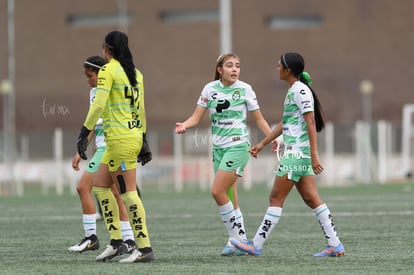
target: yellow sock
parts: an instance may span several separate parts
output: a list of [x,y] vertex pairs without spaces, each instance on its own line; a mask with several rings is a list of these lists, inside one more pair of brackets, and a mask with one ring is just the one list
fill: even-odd
[[96,195],[98,199],[101,206],[103,218],[104,221],[111,240],[122,240],[122,233],[121,229],[119,213],[119,209],[115,198],[110,188],[93,187],[93,191]]
[[146,215],[145,210],[143,204],[136,191],[130,191],[120,195],[126,207],[131,225],[139,248],[151,247],[149,236],[146,223]]

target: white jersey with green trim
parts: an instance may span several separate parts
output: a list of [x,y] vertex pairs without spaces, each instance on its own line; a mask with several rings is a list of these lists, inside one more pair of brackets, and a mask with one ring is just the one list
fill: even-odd
[[212,134],[212,142],[214,147],[223,148],[247,142],[249,143],[247,125],[246,126],[247,111],[254,111],[260,108],[259,107],[255,93],[250,85],[244,82],[239,80],[230,86],[223,86],[220,80],[216,80],[207,84],[203,89],[197,104],[202,107],[208,108],[210,115]]
[[285,150],[284,154],[294,155],[298,157],[306,158],[310,158],[310,145],[306,122],[303,115],[308,112],[314,111],[314,101],[312,93],[308,86],[297,80],[290,88],[287,93],[284,104],[284,109],[282,121],[283,137],[283,141],[285,145]]
[[[105,147],[106,145],[103,128],[103,121],[100,117],[96,124],[94,130],[95,128],[95,144],[97,148],[101,147]],[[91,88],[90,93],[90,105],[94,101],[96,93],[96,88]]]

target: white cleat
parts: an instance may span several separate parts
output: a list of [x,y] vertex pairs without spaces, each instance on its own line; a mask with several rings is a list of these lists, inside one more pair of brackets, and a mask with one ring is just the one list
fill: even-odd
[[143,253],[138,250],[139,249],[135,249],[129,257],[125,258],[120,260],[119,263],[131,263],[146,262],[150,262],[154,260],[155,259],[154,254],[151,248],[149,248],[149,250],[147,253]]
[[85,251],[91,250],[95,250],[99,248],[99,242],[96,236],[97,235],[91,235],[93,236],[83,238],[79,243],[75,245],[68,248],[68,251],[71,252],[77,252],[81,253]]
[[122,255],[124,251],[124,246],[121,245],[117,247],[116,248],[109,244],[106,247],[106,248],[101,254],[96,257],[96,261],[99,262],[103,262],[108,261],[115,257],[115,256]]

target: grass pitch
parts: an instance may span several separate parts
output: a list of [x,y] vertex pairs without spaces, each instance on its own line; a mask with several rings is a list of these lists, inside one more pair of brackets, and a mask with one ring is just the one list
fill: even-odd
[[[118,264],[117,257],[108,263],[96,263],[95,258],[110,240],[102,221],[98,221],[97,227],[101,247],[98,251],[75,254],[67,252],[67,248],[83,238],[79,198],[68,193],[62,196],[41,194],[38,188],[27,189],[23,197],[0,197],[0,274],[225,274],[412,274],[414,265],[414,184],[405,184],[365,185],[346,187],[323,187],[319,189],[322,198],[328,205],[334,217],[336,228],[346,249],[346,255],[338,258],[315,258],[311,256],[326,245],[322,232],[311,210],[306,207],[294,189],[287,199],[282,218],[265,245],[261,257],[221,257],[220,253],[227,240],[227,234],[214,202],[209,193],[191,189],[180,193],[155,190],[148,186],[143,191],[143,200],[146,208],[148,226],[156,259],[154,263]],[[269,189],[260,185],[248,191],[239,190],[239,200],[244,216],[248,237],[252,239],[267,207]]]

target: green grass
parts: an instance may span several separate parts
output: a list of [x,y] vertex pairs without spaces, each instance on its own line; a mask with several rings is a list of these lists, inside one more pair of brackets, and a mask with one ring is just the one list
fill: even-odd
[[[77,196],[66,194],[62,196],[42,195],[37,188],[26,189],[23,197],[0,197],[0,274],[224,274],[396,274],[411,274],[414,266],[414,184],[388,184],[384,185],[363,185],[347,187],[324,187],[319,189],[322,198],[328,205],[334,217],[336,226],[347,252],[344,257],[323,259],[313,258],[312,254],[323,248],[326,243],[319,226],[310,209],[305,206],[295,190],[291,192],[285,204],[283,217],[266,243],[260,257],[223,257],[219,255],[227,239],[226,232],[214,202],[209,193],[190,189],[180,193],[153,190],[149,187],[145,188],[143,194],[151,240],[156,258],[154,263],[122,265],[115,260],[108,263],[97,263],[94,258],[99,252],[88,252],[81,254],[70,254],[65,250],[83,237],[80,202]],[[264,187],[256,187],[250,191],[239,190],[239,197],[249,238],[253,237],[267,207],[269,190]],[[109,238],[101,220],[97,224],[102,251]]]

